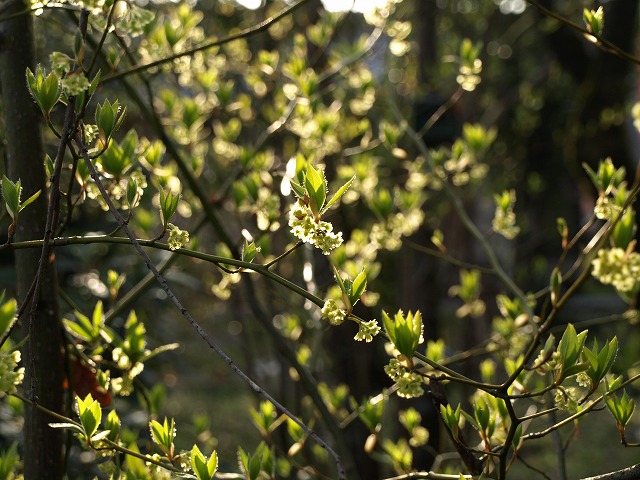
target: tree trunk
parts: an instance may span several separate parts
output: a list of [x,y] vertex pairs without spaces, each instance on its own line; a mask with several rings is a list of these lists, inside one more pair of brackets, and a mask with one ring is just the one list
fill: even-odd
[[[31,15],[22,15],[0,23],[0,80],[6,137],[6,162],[7,176],[14,181],[20,178],[23,188],[22,198],[26,199],[38,190],[43,191],[38,200],[25,209],[21,214],[14,237],[17,241],[43,238],[47,207],[46,182],[44,166],[44,152],[41,133],[39,128],[41,116],[27,90],[25,75],[26,67],[34,68],[34,41],[32,19]],[[63,361],[62,350],[63,340],[56,295],[57,285],[52,254],[50,262],[43,276],[36,317],[31,328],[31,336],[24,348],[23,357],[26,374],[24,384],[25,392],[41,405],[56,412],[63,412]],[[25,405],[24,448],[24,479],[29,480],[57,480],[62,478],[64,473],[62,432],[47,426],[54,419],[30,405]],[[16,293],[19,303],[25,298],[37,271],[40,254],[39,250],[19,250],[15,252],[16,282]],[[4,15],[22,11],[27,5],[21,1],[10,0],[4,3]],[[21,320],[24,336],[29,332],[28,312]]]

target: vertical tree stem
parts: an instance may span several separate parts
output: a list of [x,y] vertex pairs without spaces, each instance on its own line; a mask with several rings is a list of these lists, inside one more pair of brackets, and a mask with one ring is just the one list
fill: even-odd
[[[0,81],[7,142],[6,149],[7,175],[14,180],[21,179],[24,199],[39,190],[46,192],[46,180],[44,166],[44,152],[39,124],[40,116],[27,90],[25,75],[26,67],[34,68],[34,35],[31,15],[21,15],[0,24]],[[49,264],[41,279],[41,293],[24,356],[27,368],[25,386],[34,385],[33,398],[49,410],[61,412],[63,408],[63,380],[62,335],[56,296],[56,278],[52,256],[48,258]],[[57,480],[62,478],[64,469],[62,450],[64,444],[61,430],[49,428],[49,416],[31,405],[25,405],[24,450],[24,479],[29,480]],[[47,215],[47,196],[43,193],[36,201],[22,212],[15,234],[15,241],[43,238],[45,234],[45,219]],[[15,262],[17,275],[16,292],[18,298],[23,301],[27,296],[38,267],[40,254],[37,250],[15,251]],[[12,13],[24,10],[25,4],[21,1],[14,1],[6,13]],[[29,322],[24,317],[23,328],[28,330]]]

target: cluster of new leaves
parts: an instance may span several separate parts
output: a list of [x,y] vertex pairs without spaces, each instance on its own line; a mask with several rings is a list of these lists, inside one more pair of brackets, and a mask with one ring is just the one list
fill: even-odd
[[138,319],[135,311],[131,311],[125,323],[122,336],[107,324],[104,317],[102,302],[98,302],[90,318],[79,312],[75,312],[75,320],[63,319],[63,323],[74,341],[74,360],[76,368],[84,370],[89,369],[96,377],[100,393],[107,398],[110,390],[119,395],[128,395],[132,392],[134,379],[143,371],[145,362],[159,353],[177,348],[179,344],[168,344],[151,350],[147,349],[146,332],[144,324]]

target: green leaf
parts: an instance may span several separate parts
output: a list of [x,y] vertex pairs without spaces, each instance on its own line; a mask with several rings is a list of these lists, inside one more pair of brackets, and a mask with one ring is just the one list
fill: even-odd
[[333,196],[326,204],[321,210],[321,214],[328,210],[328,209],[342,197],[350,187],[356,177],[355,173],[348,182],[346,182]]
[[356,277],[353,281],[349,298],[352,306],[360,299],[366,288],[367,284],[367,279],[365,271],[363,269]]
[[15,221],[19,212],[21,187],[20,180],[15,183],[10,180],[3,174],[2,183],[2,194],[4,198],[7,211],[11,218]]
[[7,330],[13,321],[16,313],[17,307],[17,303],[15,299],[11,299],[6,302],[0,306],[0,337],[4,336]]
[[92,395],[88,394],[83,401],[79,396],[76,396],[80,421],[83,427],[84,433],[87,439],[90,439],[96,431],[101,421],[102,415],[102,411],[99,402],[93,399]]
[[160,196],[160,209],[161,217],[163,224],[163,228],[166,229],[167,225],[174,214],[177,208],[178,203],[180,198],[179,194],[174,196],[170,190],[165,194],[165,190],[161,189],[159,190]]
[[91,331],[87,331],[85,327],[80,324],[67,319],[63,319],[63,324],[72,335],[77,338],[86,342],[91,342],[93,338],[92,337]]
[[97,442],[106,438],[108,438],[110,431],[108,430],[104,430],[94,435],[90,438],[90,442],[92,443]]
[[248,242],[245,238],[243,247],[241,251],[241,259],[246,262],[252,262],[254,259],[257,253],[261,251],[261,248],[256,246],[254,242]]
[[422,334],[422,321],[420,312],[416,311],[415,316],[411,311],[405,316],[400,309],[396,314],[392,323],[388,315],[383,310],[383,321],[388,334],[395,347],[401,354],[410,359],[421,340]]
[[304,432],[300,426],[295,422],[289,418],[287,420],[287,431],[290,436],[294,442],[300,442],[304,436]]
[[81,434],[85,434],[83,428],[73,423],[62,422],[60,423],[49,423],[48,426],[52,428],[63,429],[69,429]]
[[194,445],[191,451],[191,465],[192,469],[196,475],[199,480],[209,480],[213,477],[210,476],[208,471],[206,459],[196,445]]
[[105,424],[105,428],[110,432],[108,437],[110,440],[115,442],[118,438],[120,431],[121,426],[121,422],[116,410],[111,410],[106,418]]
[[262,460],[261,456],[255,455],[249,459],[248,466],[248,474],[250,480],[256,480],[260,474],[262,467]]
[[150,431],[152,436],[152,440],[162,449],[165,454],[172,457],[173,447],[173,441],[175,433],[175,422],[172,418],[170,426],[167,419],[165,416],[163,424],[161,424],[155,420],[152,420],[149,424]]
[[39,64],[34,75],[28,67],[26,72],[27,80],[27,85],[31,95],[39,106],[45,117],[48,121],[50,112],[59,100],[62,93],[62,85],[57,75],[53,72],[49,73],[45,78],[45,72]]
[[98,301],[94,309],[92,317],[92,324],[95,330],[99,329],[104,323],[103,305],[102,301]]
[[20,212],[25,209],[28,205],[35,201],[40,195],[41,191],[39,190],[22,203],[19,209]]
[[550,281],[550,296],[552,305],[555,305],[559,299],[560,288],[562,283],[562,276],[560,271],[557,267],[552,270]]
[[560,355],[560,368],[556,377],[556,383],[559,383],[569,376],[582,372],[586,369],[586,365],[577,365],[577,362],[580,357],[584,344],[587,333],[587,329],[578,335],[573,324],[568,324],[566,329],[558,345],[558,351]]
[[292,180],[291,179],[290,184],[295,196],[302,200],[305,198],[306,193],[306,189],[300,184]]
[[92,80],[88,89],[88,93],[90,99],[91,98],[95,92],[100,81],[101,77],[101,70],[98,70],[96,74]]
[[309,205],[315,217],[318,218],[326,199],[327,189],[326,180],[324,176],[324,172],[321,170],[316,170],[310,163],[307,168],[305,179],[305,185],[308,197],[309,197]]

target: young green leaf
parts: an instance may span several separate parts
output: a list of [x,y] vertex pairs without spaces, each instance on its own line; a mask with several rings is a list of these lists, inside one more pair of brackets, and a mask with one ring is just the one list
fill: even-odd
[[163,225],[163,229],[166,229],[168,224],[175,212],[177,208],[180,198],[179,194],[174,196],[170,189],[167,193],[162,189],[159,190],[160,198],[160,210],[161,218]]
[[[3,337],[5,333],[13,321],[14,319],[17,308],[17,303],[15,299],[11,299],[6,302],[0,306],[0,337]],[[2,296],[4,297],[4,293]]]
[[204,456],[196,445],[194,445],[191,452],[191,466],[198,479],[199,480],[211,480],[217,471],[218,465],[217,453],[214,450],[208,460]]
[[397,350],[403,355],[409,359],[411,359],[417,346],[422,340],[422,332],[423,326],[420,312],[418,311],[414,314],[410,311],[405,318],[403,311],[399,310],[392,321],[385,311],[382,311],[383,321],[387,334]]
[[39,189],[37,192],[33,194],[33,195],[23,202],[21,204],[19,210],[20,212],[25,209],[28,205],[35,201],[39,196],[41,192]]
[[174,458],[174,444],[173,442],[176,432],[174,419],[172,418],[170,425],[167,419],[166,416],[162,425],[154,419],[149,424],[152,440],[156,443],[169,459]]
[[5,200],[5,204],[7,211],[11,218],[15,221],[19,212],[20,203],[21,185],[20,180],[14,183],[3,174],[2,183],[2,194]]
[[365,271],[363,269],[356,277],[353,281],[349,294],[349,298],[351,305],[355,305],[355,304],[360,298],[364,292],[366,288],[367,284],[367,279]]
[[50,113],[59,100],[62,93],[62,85],[57,75],[52,72],[45,76],[45,72],[39,64],[34,75],[28,67],[26,71],[27,81],[27,85],[31,94],[43,113],[48,121]]
[[324,206],[319,213],[322,214],[325,212],[344,195],[351,185],[357,176],[354,174],[333,196]]
[[89,441],[96,431],[101,421],[102,413],[100,405],[98,401],[93,399],[92,395],[88,394],[83,401],[78,395],[76,398],[80,422],[82,425],[85,438]]
[[114,442],[118,439],[120,431],[121,426],[121,422],[116,410],[111,410],[107,416],[105,422],[105,429],[109,431],[108,439]]
[[241,251],[241,257],[242,261],[249,262],[253,261],[257,253],[261,251],[261,247],[257,247],[253,241],[249,243],[245,238],[243,247]]
[[305,179],[305,185],[308,197],[309,197],[309,205],[316,219],[319,218],[321,211],[326,199],[327,190],[326,179],[322,170],[316,170],[310,163],[307,168]]

